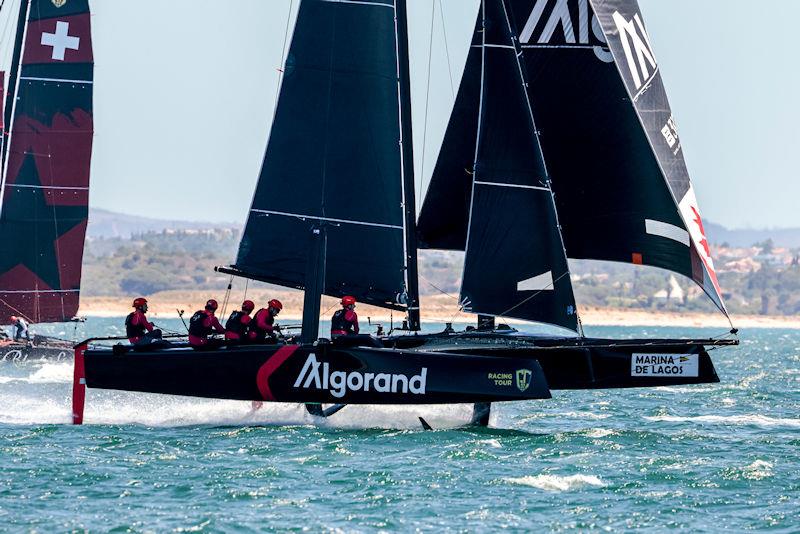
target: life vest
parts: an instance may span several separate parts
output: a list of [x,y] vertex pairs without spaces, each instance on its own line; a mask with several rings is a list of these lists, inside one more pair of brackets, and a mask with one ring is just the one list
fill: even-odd
[[331,335],[351,335],[355,333],[354,326],[354,322],[350,321],[346,318],[347,310],[341,309],[334,313],[331,322]]
[[251,337],[256,340],[260,341],[264,341],[268,336],[272,335],[272,331],[259,327],[258,320],[262,313],[268,315],[264,322],[271,326],[274,322],[274,318],[269,313],[268,309],[260,308],[254,315],[249,325],[249,331],[253,334]]
[[230,333],[238,335],[236,339],[240,339],[244,337],[248,326],[242,323],[242,318],[248,315],[241,311],[237,310],[232,313],[225,324],[226,333]]
[[129,339],[140,338],[146,334],[146,327],[142,324],[133,324],[133,319],[137,312],[132,312],[125,318],[126,336]]
[[190,318],[189,325],[189,334],[197,337],[204,338],[212,334],[213,330],[212,326],[205,326],[204,322],[209,315],[207,311],[203,310],[199,310]]

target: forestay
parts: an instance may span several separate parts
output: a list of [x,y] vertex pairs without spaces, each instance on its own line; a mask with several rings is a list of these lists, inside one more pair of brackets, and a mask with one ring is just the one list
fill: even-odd
[[49,0],[24,0],[18,3],[5,2],[6,7],[20,9],[16,45],[4,110],[4,123],[10,126],[2,151],[3,168],[2,201],[0,208],[0,321],[5,321],[9,315],[21,315],[35,322],[67,321],[77,313],[84,242],[88,213],[89,175],[93,133],[93,59],[89,5],[87,0],[56,2]]

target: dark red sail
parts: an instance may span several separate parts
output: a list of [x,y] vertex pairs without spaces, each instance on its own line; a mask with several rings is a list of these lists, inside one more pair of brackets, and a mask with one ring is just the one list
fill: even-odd
[[68,320],[77,314],[84,240],[88,215],[89,175],[93,133],[92,101],[93,97],[93,57],[88,0],[73,0],[63,3],[46,0],[22,1],[24,28],[18,28],[19,60],[11,69],[4,117],[12,117],[3,144],[2,202],[0,206],[0,323],[7,322],[10,315],[20,315],[34,322],[54,322]]

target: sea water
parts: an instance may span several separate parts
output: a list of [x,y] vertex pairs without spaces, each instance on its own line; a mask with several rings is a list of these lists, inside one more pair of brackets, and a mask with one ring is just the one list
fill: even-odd
[[[470,415],[469,407],[348,407],[326,421],[315,421],[298,405],[268,405],[254,413],[250,403],[88,390],[84,427],[69,425],[72,363],[0,363],[0,531],[134,531],[248,532],[265,530],[358,531],[626,530],[731,531],[761,529],[787,533],[800,530],[800,331],[757,329],[742,332],[742,346],[712,351],[721,384],[607,391],[556,391],[552,400],[495,404],[490,429],[457,429]],[[589,335],[617,337],[714,336],[716,329],[589,328]],[[74,331],[63,327],[39,328],[65,337],[121,333],[120,319],[91,319]],[[436,430],[423,432],[416,417],[424,416]],[[180,321],[163,322],[177,331]]]

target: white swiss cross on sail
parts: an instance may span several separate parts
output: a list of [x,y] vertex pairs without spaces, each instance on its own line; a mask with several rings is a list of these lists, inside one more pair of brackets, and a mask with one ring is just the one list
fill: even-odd
[[75,50],[79,50],[81,38],[69,35],[69,22],[57,21],[55,33],[42,32],[41,45],[52,47],[52,60],[64,61],[65,57],[65,53],[67,49]]

